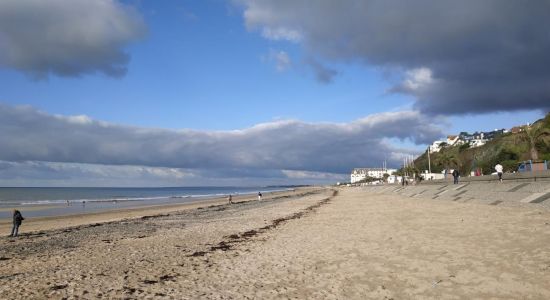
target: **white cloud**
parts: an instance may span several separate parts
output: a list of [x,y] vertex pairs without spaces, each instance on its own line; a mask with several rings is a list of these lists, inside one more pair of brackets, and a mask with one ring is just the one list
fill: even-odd
[[155,187],[178,186],[258,186],[304,184],[332,184],[338,181],[345,181],[350,175],[317,172],[282,170],[254,170],[234,169],[228,170],[224,169],[210,170],[133,166],[125,165],[107,165],[72,163],[42,162],[36,161],[11,162],[0,160],[0,187],[31,186],[56,186],[79,187],[86,186],[109,187]]
[[192,172],[179,169],[156,167],[99,165],[95,164],[67,163],[28,161],[16,162],[0,161],[0,186],[177,186],[188,185],[193,183],[197,184],[196,177]]
[[90,124],[92,123],[92,119],[85,115],[77,115],[75,116],[70,116],[66,117],[62,116],[55,116],[63,119],[64,119],[71,123],[78,124]]
[[301,34],[297,31],[279,27],[280,28],[263,28],[262,31],[262,36],[268,39],[275,40],[286,40],[294,42],[299,42],[301,38]]
[[120,77],[126,73],[126,66],[129,60],[129,55],[123,51],[124,47],[144,36],[145,26],[137,11],[127,5],[114,0],[47,0],[2,0],[0,4],[0,66],[16,69],[37,78],[44,78],[51,74],[62,76],[77,76],[87,73],[100,72],[110,76]]
[[290,68],[292,66],[292,62],[289,56],[286,52],[281,50],[278,51],[274,50],[270,50],[269,55],[269,60],[275,63],[276,70],[279,72],[283,72]]
[[282,170],[282,173],[289,178],[294,179],[314,179],[329,180],[333,182],[340,181],[345,181],[349,176],[346,174],[339,174],[323,172],[295,171],[297,170]]
[[429,68],[420,68],[407,71],[407,77],[403,83],[404,87],[411,90],[418,90],[423,88],[428,85],[433,83],[432,72]]
[[[417,144],[428,143],[442,135],[441,129],[430,119],[414,111],[395,112],[376,114],[348,123],[308,123],[295,120],[284,120],[265,123],[239,130],[227,131],[171,130],[145,128],[117,125],[81,117],[63,117],[47,114],[28,107],[15,107],[0,105],[0,160],[11,161],[41,161],[117,165],[138,165],[156,167],[213,170],[225,169],[230,170],[286,170],[337,173],[345,173],[357,165],[378,165],[390,152],[403,152],[399,148],[385,142],[388,137]],[[398,159],[388,162],[398,164]]]

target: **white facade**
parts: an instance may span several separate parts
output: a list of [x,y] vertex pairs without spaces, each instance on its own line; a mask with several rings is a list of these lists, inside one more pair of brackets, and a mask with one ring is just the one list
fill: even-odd
[[388,177],[388,182],[389,184],[393,184],[396,183],[401,182],[402,178],[402,176],[393,175],[393,176]]
[[388,184],[402,184],[404,179],[410,181],[410,178],[405,177],[401,176],[393,175],[389,177],[388,178]]
[[391,174],[396,171],[396,169],[378,168],[356,168],[352,170],[350,182],[355,183],[365,179],[368,177],[376,178],[381,180],[384,176],[384,174],[392,175]]
[[447,140],[446,142],[449,146],[460,145],[464,143],[460,138],[460,136],[450,135],[448,137],[447,135]]
[[446,142],[442,141],[434,141],[430,147],[430,152],[432,153],[439,152],[441,148],[441,144]]
[[470,147],[479,147],[485,145],[488,140],[486,140],[482,138],[480,139],[474,139],[470,141]]
[[428,173],[427,169],[425,172],[426,173],[421,173],[420,175],[423,179],[424,180],[435,180],[444,179],[444,173]]

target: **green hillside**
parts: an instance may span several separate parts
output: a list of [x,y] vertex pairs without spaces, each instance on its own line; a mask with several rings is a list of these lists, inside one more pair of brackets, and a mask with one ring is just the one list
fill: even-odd
[[[498,163],[504,166],[505,172],[511,172],[517,170],[518,163],[529,159],[540,160],[550,160],[550,113],[548,113],[544,119],[539,120],[529,127],[518,133],[506,133],[499,136],[488,142],[483,146],[474,148],[470,148],[468,144],[443,148],[439,153],[430,153],[432,173],[441,172],[445,167],[450,168],[458,168],[461,174],[470,174],[471,171],[479,170],[484,174],[491,174],[494,170],[494,166]],[[415,160],[415,170],[422,172],[428,169],[428,159],[427,152]]]

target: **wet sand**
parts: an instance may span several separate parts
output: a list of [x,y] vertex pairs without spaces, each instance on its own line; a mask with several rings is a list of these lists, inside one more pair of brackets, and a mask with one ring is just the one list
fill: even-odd
[[396,195],[370,195],[366,189],[350,188],[336,191],[330,189],[299,195],[278,197],[274,199],[175,211],[161,215],[37,232],[18,239],[1,238],[0,243],[0,299],[78,298],[83,299],[140,299],[144,298],[175,299],[416,299],[550,299],[550,212],[535,208],[507,207],[403,197]]
[[[147,205],[124,208],[119,208],[105,209],[98,211],[86,212],[55,216],[36,217],[32,218],[25,215],[25,212],[36,210],[41,210],[54,208],[57,206],[48,205],[27,206],[23,208],[17,207],[17,209],[21,210],[25,219],[23,226],[20,227],[20,233],[37,231],[42,230],[49,230],[101,222],[109,222],[132,218],[137,218],[146,215],[166,214],[167,213],[181,210],[194,209],[211,205],[227,204],[227,197],[213,198],[184,203],[174,204]],[[308,190],[311,188],[300,188],[295,191],[290,190],[286,191],[264,192],[264,198],[267,200],[276,197],[291,195],[299,193],[303,190]],[[0,232],[8,234],[11,230],[12,226],[12,219],[0,219]],[[257,196],[255,195],[233,195],[233,202],[251,201],[257,200]],[[73,206],[80,207],[81,203],[74,203]],[[12,211],[14,208],[7,208],[6,211]],[[66,205],[59,205],[63,208]]]

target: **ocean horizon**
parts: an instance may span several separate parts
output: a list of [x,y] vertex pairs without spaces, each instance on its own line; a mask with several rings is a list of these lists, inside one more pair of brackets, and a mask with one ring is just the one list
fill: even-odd
[[41,216],[80,213],[149,205],[186,203],[211,198],[226,196],[230,194],[235,195],[243,195],[279,191],[292,189],[291,186],[236,187],[228,186],[209,186],[207,187],[0,187],[0,219],[9,218],[11,214],[10,208],[15,208],[24,211],[25,216]]

